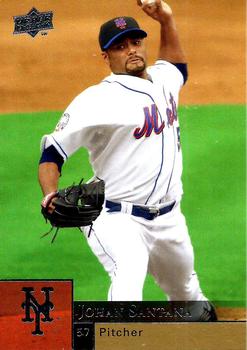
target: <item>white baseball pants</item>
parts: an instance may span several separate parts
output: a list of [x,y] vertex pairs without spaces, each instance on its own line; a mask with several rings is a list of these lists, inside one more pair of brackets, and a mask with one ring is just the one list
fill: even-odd
[[166,214],[159,216],[153,220],[148,220],[119,212],[114,212],[108,213],[106,208],[103,209],[101,214],[94,223],[90,234],[88,238],[89,227],[84,228],[84,233],[92,250],[108,273],[111,279],[111,283],[108,294],[108,301],[141,301],[144,282],[147,274],[148,273],[152,274],[159,285],[167,296],[169,300],[175,301],[202,300],[207,300],[202,293],[200,288],[198,279],[194,269],[194,256],[193,249],[184,217],[180,210],[180,205],[176,204],[172,211]]

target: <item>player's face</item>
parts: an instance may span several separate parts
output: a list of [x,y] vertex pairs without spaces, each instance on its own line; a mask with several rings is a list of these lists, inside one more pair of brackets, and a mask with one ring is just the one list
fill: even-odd
[[110,47],[107,51],[102,53],[103,56],[107,63],[110,67],[111,71],[116,74],[118,73],[122,73],[140,77],[142,78],[146,78],[146,60],[147,58],[145,44],[143,39],[139,38],[124,38],[110,46]]

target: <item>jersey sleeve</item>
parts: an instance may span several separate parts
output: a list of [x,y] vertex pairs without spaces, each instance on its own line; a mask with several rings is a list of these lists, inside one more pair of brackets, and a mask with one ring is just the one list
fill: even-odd
[[[77,150],[82,147],[84,147],[87,141],[86,139],[87,135],[86,131],[90,128],[91,124],[96,122],[88,118],[88,115],[95,105],[93,98],[94,93],[93,92],[94,88],[93,87],[86,90],[76,97],[70,104],[64,112],[61,117],[54,130],[51,134],[43,136],[41,140],[41,150],[42,152],[47,148],[52,145],[53,145],[62,157],[63,157],[64,161]],[[90,115],[97,115],[94,112]]]

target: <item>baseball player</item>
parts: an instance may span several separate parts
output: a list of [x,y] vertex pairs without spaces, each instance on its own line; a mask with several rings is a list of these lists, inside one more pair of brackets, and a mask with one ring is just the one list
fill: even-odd
[[111,278],[111,283],[108,294],[108,301],[142,301],[142,290],[147,273],[152,274],[159,285],[170,300],[207,300],[201,290],[196,272],[194,270],[194,255],[184,216],[179,208],[183,190],[181,181],[182,165],[179,124],[177,110],[179,92],[187,80],[187,68],[185,56],[181,47],[171,7],[161,0],[155,0],[152,4],[145,1],[136,1],[146,14],[160,23],[160,44],[158,60],[151,66],[147,66],[147,54],[145,44],[146,33],[132,17],[119,17],[109,20],[100,27],[99,42],[103,59],[109,67],[112,73],[96,85],[88,88],[77,96],[66,109],[53,133],[42,138],[42,154],[39,167],[39,181],[45,197],[43,204],[53,211],[52,200],[57,190],[62,166],[69,156],[82,147],[88,148],[91,163],[95,176],[105,181],[105,201],[103,210],[92,226],[82,228],[89,245]]

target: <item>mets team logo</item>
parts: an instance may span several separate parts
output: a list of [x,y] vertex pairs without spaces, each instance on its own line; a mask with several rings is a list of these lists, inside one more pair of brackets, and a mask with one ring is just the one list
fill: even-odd
[[116,27],[121,29],[125,29],[127,25],[127,24],[124,18],[118,18],[114,20]]
[[[148,138],[151,134],[153,132],[158,135],[162,132],[165,127],[165,121],[163,121],[159,115],[157,107],[154,103],[151,106],[151,112],[149,107],[144,107],[144,123],[142,128],[139,127],[134,130],[134,134],[133,134],[136,139],[139,139],[144,136]],[[175,101],[171,93],[170,95],[170,99],[169,101],[171,105],[171,108],[166,107],[168,108],[166,109],[167,123],[168,127],[172,126],[175,120],[177,120],[177,110]]]

